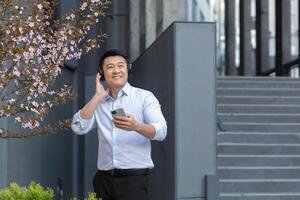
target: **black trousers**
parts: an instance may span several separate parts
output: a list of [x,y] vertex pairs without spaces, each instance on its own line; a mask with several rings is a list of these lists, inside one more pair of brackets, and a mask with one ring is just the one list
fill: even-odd
[[94,192],[97,194],[97,198],[102,198],[102,200],[149,200],[149,173],[141,174],[132,174],[128,173],[122,174],[117,173],[117,174],[102,172],[104,171],[98,171],[95,175],[93,181]]

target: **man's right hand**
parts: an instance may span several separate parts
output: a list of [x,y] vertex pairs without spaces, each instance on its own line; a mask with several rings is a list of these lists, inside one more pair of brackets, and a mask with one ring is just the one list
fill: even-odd
[[95,95],[101,99],[101,100],[108,95],[110,91],[109,88],[106,89],[106,91],[100,81],[101,75],[98,73],[97,72],[96,79],[96,93]]
[[97,106],[102,102],[103,98],[107,96],[109,94],[110,90],[108,89],[105,90],[103,86],[100,82],[100,79],[101,77],[99,73],[97,73],[96,78],[96,92],[95,94],[90,100],[80,111],[80,117],[84,119],[91,119],[95,110],[96,110]]

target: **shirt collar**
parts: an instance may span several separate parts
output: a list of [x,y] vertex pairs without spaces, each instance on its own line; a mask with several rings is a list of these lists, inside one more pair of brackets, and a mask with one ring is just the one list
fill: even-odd
[[[127,97],[130,93],[132,87],[127,81],[125,85],[126,86],[124,86],[120,92],[119,91],[118,97],[120,97],[124,95],[127,95]],[[106,100],[113,99],[110,95],[107,95],[105,99]]]
[[122,91],[123,92],[127,95],[129,95],[131,90],[131,88],[132,86],[127,82],[123,88]]

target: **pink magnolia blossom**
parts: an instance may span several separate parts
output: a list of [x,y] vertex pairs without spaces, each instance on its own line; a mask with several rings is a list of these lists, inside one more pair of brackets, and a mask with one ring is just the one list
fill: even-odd
[[40,8],[40,11],[43,7],[42,4],[38,4],[37,6],[39,10]]
[[[21,124],[25,128],[33,129],[38,128],[51,107],[65,103],[75,97],[75,91],[69,86],[63,86],[53,89],[55,81],[60,74],[65,61],[73,59],[80,59],[82,55],[97,47],[105,38],[105,34],[100,34],[92,38],[87,37],[90,29],[99,21],[99,17],[103,17],[105,15],[104,11],[111,2],[108,0],[82,0],[79,7],[58,20],[53,19],[54,13],[52,7],[51,1],[41,0],[30,0],[31,5],[27,7],[23,7],[15,2],[15,5],[7,4],[5,8],[12,8],[7,12],[11,12],[8,17],[3,18],[0,25],[0,30],[4,33],[0,43],[1,66],[0,71],[0,117],[4,117],[13,116],[16,122]],[[3,1],[3,5],[9,2]]]

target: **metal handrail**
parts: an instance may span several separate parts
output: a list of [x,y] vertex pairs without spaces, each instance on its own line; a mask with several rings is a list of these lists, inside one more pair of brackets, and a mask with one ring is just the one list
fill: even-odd
[[279,69],[283,68],[284,69],[290,70],[290,69],[294,67],[292,66],[298,65],[299,68],[300,64],[300,57],[296,59],[295,59],[284,64],[280,67],[276,67],[265,71],[258,74],[258,76],[265,76],[270,75],[270,74],[275,72]]

